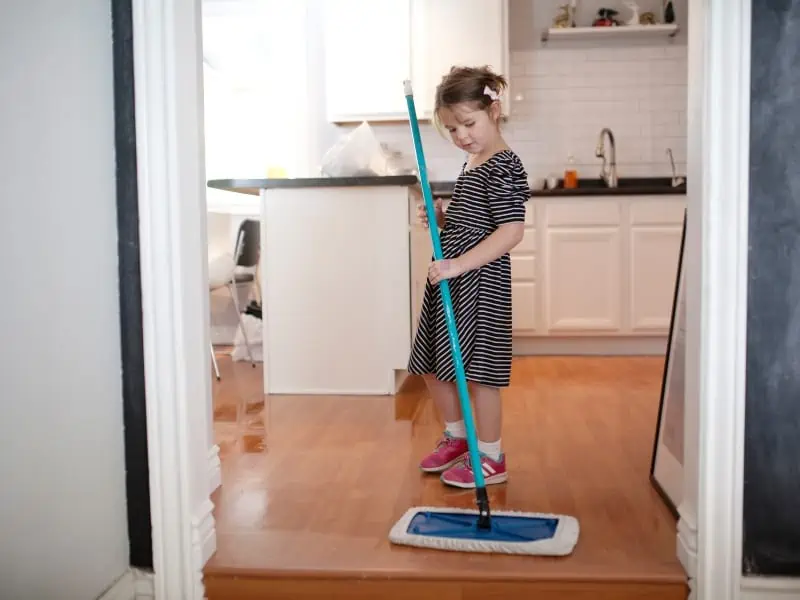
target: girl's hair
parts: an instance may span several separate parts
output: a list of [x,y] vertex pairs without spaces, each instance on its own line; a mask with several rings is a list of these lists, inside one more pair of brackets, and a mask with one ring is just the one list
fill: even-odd
[[[474,103],[480,110],[487,110],[497,96],[501,94],[507,87],[507,81],[504,76],[494,73],[488,66],[480,67],[454,67],[443,77],[436,89],[433,116],[438,129],[441,125],[438,114],[442,108],[464,103]],[[495,96],[495,98],[485,92],[487,87]]]

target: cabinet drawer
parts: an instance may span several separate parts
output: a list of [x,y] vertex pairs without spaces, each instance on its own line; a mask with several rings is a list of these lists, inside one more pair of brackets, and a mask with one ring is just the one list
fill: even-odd
[[630,221],[631,225],[682,225],[686,203],[684,198],[680,197],[672,197],[668,199],[636,199],[631,202],[630,211]]
[[621,211],[620,202],[616,200],[606,201],[598,199],[590,200],[562,200],[546,204],[546,226],[589,227],[602,227],[619,225],[621,221]]

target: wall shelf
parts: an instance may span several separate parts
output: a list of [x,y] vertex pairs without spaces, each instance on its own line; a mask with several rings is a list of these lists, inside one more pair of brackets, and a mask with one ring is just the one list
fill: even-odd
[[542,31],[541,40],[546,43],[551,40],[606,39],[623,39],[627,37],[674,37],[679,29],[678,24],[635,25],[628,26],[624,25],[611,27],[585,27],[563,28],[548,28]]

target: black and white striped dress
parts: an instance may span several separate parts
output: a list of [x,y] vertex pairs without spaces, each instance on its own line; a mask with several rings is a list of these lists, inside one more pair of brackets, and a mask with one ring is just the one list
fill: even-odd
[[[505,254],[492,262],[448,280],[467,381],[492,387],[507,387],[510,381],[512,350],[511,318],[512,314],[510,255]],[[440,238],[444,258],[455,258],[475,247],[504,223],[525,221],[525,203],[530,197],[526,171],[519,157],[512,150],[503,150],[491,156],[488,160],[469,170],[464,165],[457,179]],[[416,374],[433,374],[441,381],[455,381],[456,376],[442,303],[439,284],[433,285],[428,281],[426,287],[417,331],[409,360],[409,372]]]

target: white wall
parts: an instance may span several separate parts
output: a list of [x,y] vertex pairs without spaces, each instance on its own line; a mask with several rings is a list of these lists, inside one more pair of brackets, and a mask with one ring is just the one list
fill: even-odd
[[0,596],[17,600],[89,600],[98,596],[126,570],[128,563],[118,311],[111,20],[109,0],[28,0],[0,3],[0,191],[0,282],[0,365],[3,412],[0,429]]

